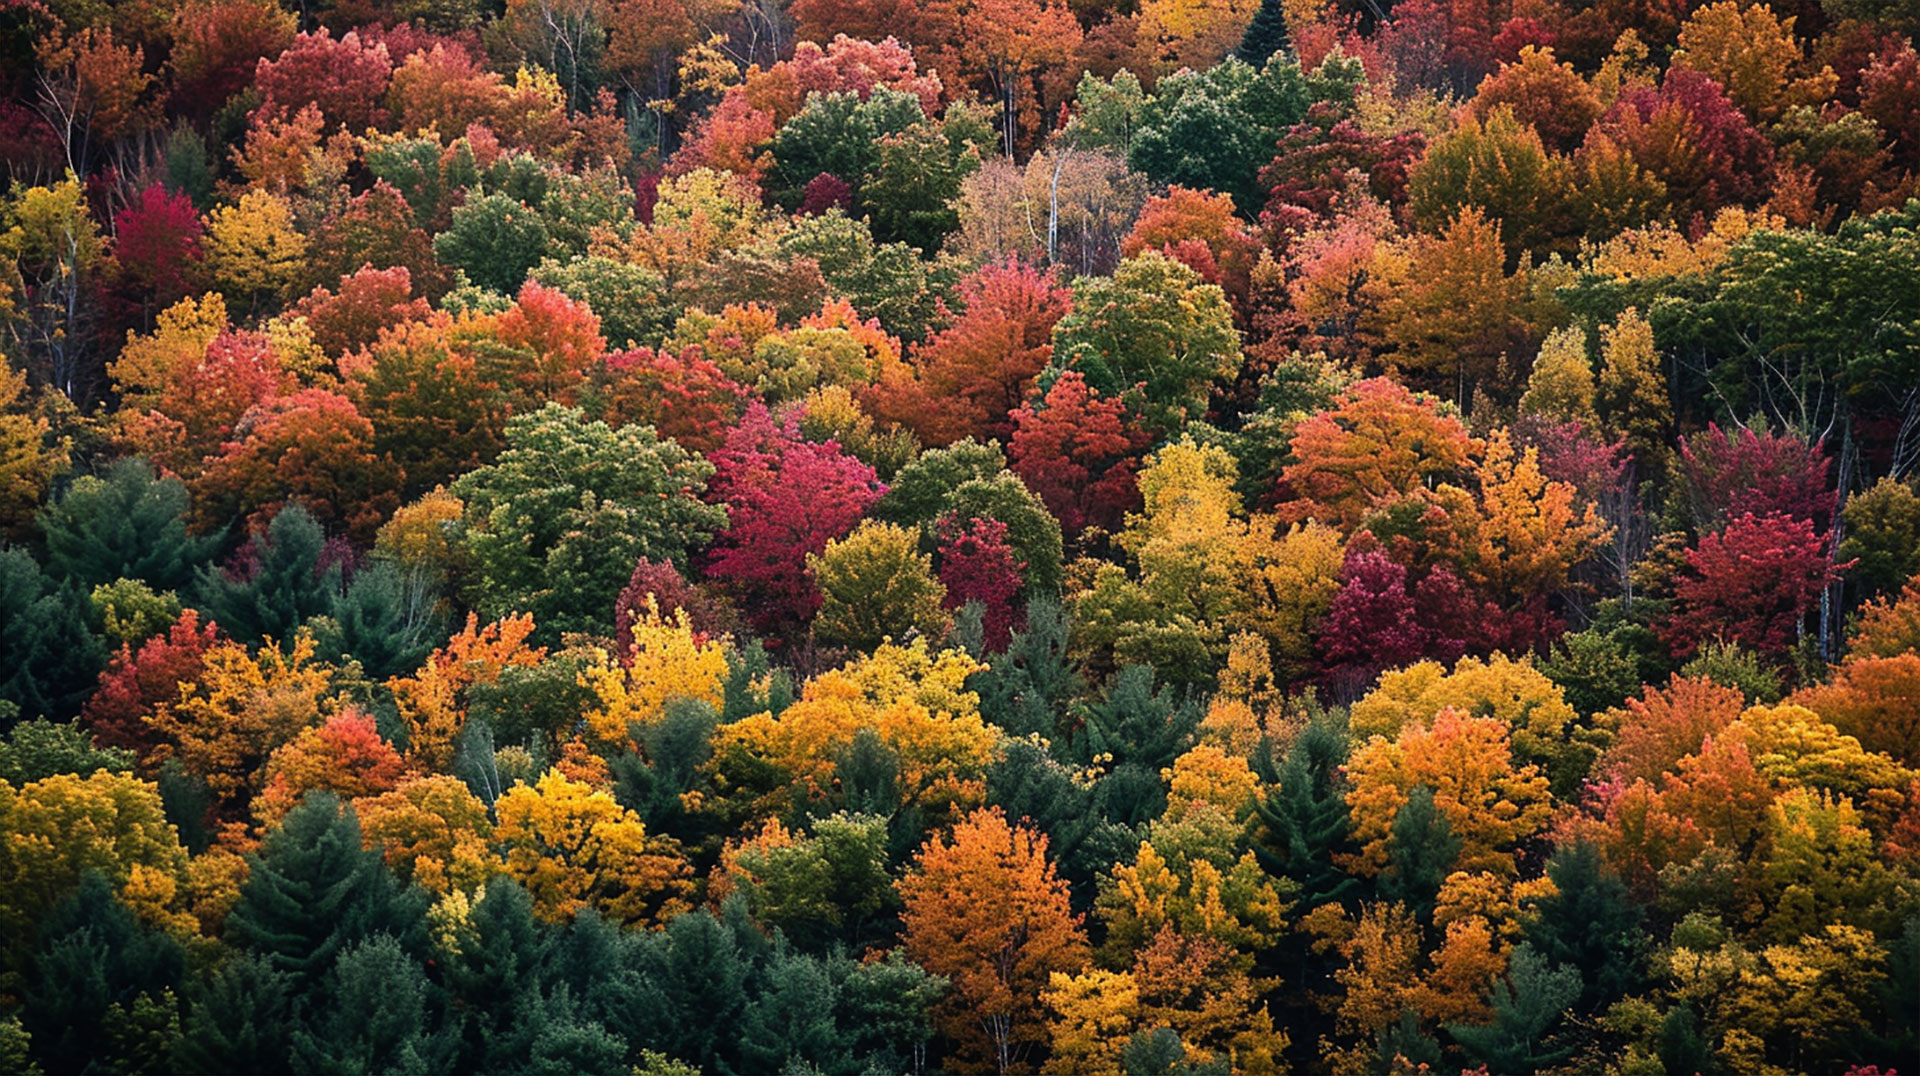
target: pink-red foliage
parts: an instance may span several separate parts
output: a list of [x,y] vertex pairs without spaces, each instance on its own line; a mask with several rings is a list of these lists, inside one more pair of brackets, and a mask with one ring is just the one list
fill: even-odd
[[970,602],[979,602],[983,608],[983,635],[989,651],[1004,650],[1018,624],[1018,611],[1013,601],[1023,585],[1022,573],[1024,566],[1007,541],[1007,524],[997,520],[974,518],[963,521],[951,516],[940,521],[939,579],[946,588],[945,606],[955,610]]
[[1704,221],[1725,205],[1757,203],[1767,197],[1772,183],[1773,146],[1732,103],[1718,82],[1689,68],[1670,68],[1658,89],[1641,87],[1623,95],[1597,126],[1627,150],[1639,164],[1666,184],[1674,211],[1683,223],[1696,213]]
[[1136,470],[1140,456],[1151,436],[1130,420],[1120,399],[1102,399],[1076,370],[1062,373],[1041,399],[1031,401],[1014,413],[1015,428],[1008,451],[1009,465],[1059,521],[1066,536],[1077,536],[1090,527],[1116,532],[1128,511],[1140,507]]
[[203,225],[188,196],[174,193],[157,183],[140,191],[114,218],[116,259],[124,272],[153,292],[156,302],[168,306],[193,291],[203,253],[200,244]]
[[729,506],[729,528],[719,536],[707,562],[708,574],[731,589],[759,632],[786,637],[810,617],[821,600],[806,557],[823,552],[828,543],[847,534],[884,490],[872,468],[842,452],[836,442],[814,443],[802,439],[794,415],[779,423],[756,401],[709,459],[716,469],[708,491],[710,500]]
[[314,32],[298,34],[292,44],[274,60],[259,59],[255,73],[255,86],[263,96],[259,111],[262,117],[291,116],[310,103],[320,109],[328,128],[344,126],[350,133],[361,134],[366,128],[383,126],[387,120],[386,110],[380,107],[394,68],[385,43],[364,40],[352,29],[336,40],[325,26]]
[[1705,535],[1685,555],[1690,570],[1675,583],[1675,610],[1661,632],[1676,657],[1690,656],[1701,643],[1719,638],[1779,657],[1795,646],[1804,618],[1838,575],[1811,521],[1779,515],[1757,516],[1746,514],[1733,519],[1722,531]]
[[1727,432],[1710,422],[1707,430],[1684,438],[1680,444],[1679,461],[1684,482],[1683,489],[1698,529],[1715,529],[1727,520],[1742,515],[1766,516],[1772,514],[1811,521],[1816,532],[1824,534],[1836,501],[1836,492],[1828,487],[1829,464],[1819,444],[1810,444],[1789,433],[1756,433],[1750,428]]

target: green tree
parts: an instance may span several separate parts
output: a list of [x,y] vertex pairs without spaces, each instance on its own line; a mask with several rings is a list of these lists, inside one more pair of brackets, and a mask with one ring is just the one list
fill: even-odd
[[19,786],[56,775],[69,774],[84,777],[102,770],[117,774],[131,773],[135,759],[134,753],[127,750],[97,747],[91,735],[76,722],[58,724],[42,718],[15,725],[0,744],[0,780]]
[[34,1057],[50,1072],[116,1071],[155,1071],[179,1034],[177,993],[184,971],[184,953],[171,937],[140,922],[115,896],[108,880],[100,873],[88,873],[74,893],[36,925],[39,940],[24,971],[20,1014],[23,1027],[30,1033]]
[[1396,813],[1390,831],[1387,869],[1380,878],[1382,896],[1405,904],[1423,923],[1431,917],[1440,888],[1460,856],[1461,841],[1454,836],[1449,818],[1435,807],[1433,789],[1421,784],[1412,789],[1404,806]]
[[1598,1011],[1635,990],[1643,978],[1641,967],[1645,939],[1640,908],[1631,901],[1626,884],[1606,868],[1596,847],[1584,840],[1558,849],[1547,865],[1547,875],[1557,891],[1541,900],[1527,930],[1527,940],[1545,960],[1571,967],[1581,974],[1582,992],[1577,1001],[1586,1012]]
[[453,210],[449,227],[434,238],[434,250],[440,261],[465,272],[473,283],[504,295],[516,294],[529,273],[547,253],[548,237],[546,224],[538,212],[512,197],[498,193],[477,195]]
[[1844,537],[1839,549],[1839,560],[1856,562],[1847,574],[1849,582],[1857,585],[1865,598],[1896,591],[1920,570],[1920,495],[1910,483],[1883,476],[1874,486],[1847,499],[1841,514],[1844,522]]
[[1357,898],[1362,884],[1335,864],[1339,858],[1357,851],[1349,838],[1349,810],[1339,773],[1348,755],[1347,737],[1324,721],[1314,721],[1303,729],[1288,752],[1279,773],[1279,781],[1254,808],[1268,838],[1253,849],[1268,872],[1291,879],[1300,887],[1296,906],[1303,912],[1328,903],[1348,904]]
[[1155,431],[1169,433],[1206,412],[1210,387],[1231,381],[1241,366],[1240,340],[1222,289],[1204,282],[1196,271],[1157,252],[1147,251],[1120,264],[1111,277],[1087,276],[1075,282],[1072,310],[1054,326],[1054,367],[1081,371],[1090,386],[1104,396],[1119,397]]
[[881,139],[902,133],[923,122],[924,116],[917,96],[887,87],[878,87],[864,100],[854,92],[811,93],[802,109],[775,132],[772,144],[775,164],[768,178],[770,195],[789,211],[799,207],[807,185],[819,174],[832,174],[858,191],[881,160]]
[[947,235],[959,228],[959,217],[954,205],[960,194],[962,181],[979,167],[979,153],[964,144],[957,145],[941,127],[925,121],[877,141],[877,161],[859,193],[859,201],[868,211],[877,239],[883,242],[902,242],[924,252],[936,252]]
[[1556,1046],[1548,1040],[1548,1033],[1581,994],[1581,977],[1577,969],[1556,967],[1524,941],[1511,954],[1507,979],[1495,983],[1493,990],[1494,1023],[1487,1026],[1452,1026],[1447,1029],[1457,1042],[1492,1071],[1507,1073],[1535,1072],[1561,1061],[1573,1052],[1571,1046]]
[[787,259],[809,258],[816,262],[829,291],[850,303],[864,317],[876,318],[889,331],[908,340],[923,340],[939,315],[940,289],[953,283],[952,273],[938,265],[930,268],[913,248],[902,242],[876,242],[870,225],[864,219],[852,219],[836,208],[818,216],[799,218],[778,239],[778,249]]
[[75,587],[56,585],[23,548],[0,548],[0,701],[15,704],[14,718],[23,713],[63,718],[75,714],[106,661],[102,646],[87,626],[87,601]]
[[1235,57],[1255,67],[1263,67],[1274,54],[1291,50],[1292,43],[1285,16],[1284,0],[1263,0],[1234,52]]
[[196,570],[210,560],[220,544],[220,536],[193,537],[187,533],[189,495],[184,483],[174,476],[158,477],[147,460],[131,458],[113,462],[101,476],[79,477],[39,515],[38,522],[46,542],[48,567],[54,576],[89,588],[121,579],[138,579],[161,591],[182,589],[192,581]]
[[920,553],[914,532],[883,522],[865,521],[845,538],[830,542],[822,554],[808,556],[807,563],[821,590],[822,601],[816,620],[816,631],[822,641],[869,651],[888,638],[905,638],[910,631],[937,638],[944,620],[945,588],[933,577],[930,557]]
[[294,1030],[292,1056],[295,1070],[313,1072],[445,1072],[453,1054],[457,1027],[449,1017],[444,992],[429,979],[419,961],[394,937],[377,933],[340,952],[306,1012],[305,1026]]
[[199,571],[197,606],[234,639],[254,645],[270,638],[283,647],[292,641],[298,629],[308,618],[332,612],[340,588],[341,566],[323,563],[326,542],[319,524],[305,508],[295,502],[276,514],[265,533],[252,538],[246,560],[251,572],[237,579],[234,574],[208,565]]
[[452,490],[466,506],[467,543],[480,570],[476,603],[490,619],[519,612],[533,612],[545,640],[554,641],[563,631],[600,631],[610,628],[616,599],[640,558],[686,566],[688,551],[700,547],[726,523],[726,509],[699,500],[713,466],[647,427],[627,426],[614,431],[602,422],[587,422],[580,410],[550,403],[537,412],[515,416],[506,427],[507,448],[494,463],[461,476]]
[[280,827],[268,834],[259,852],[248,854],[249,875],[227,920],[227,938],[242,949],[265,957],[272,965],[311,983],[330,970],[338,956],[352,945],[380,933],[394,935],[416,951],[424,944],[425,894],[419,889],[403,890],[385,866],[379,849],[364,849],[360,827],[351,805],[343,806],[331,793],[315,792],[284,818]]
[[1271,55],[1260,68],[1232,56],[1202,73],[1186,69],[1160,79],[1140,113],[1128,156],[1131,165],[1159,182],[1231,194],[1240,212],[1251,215],[1263,204],[1265,191],[1258,190],[1257,173],[1272,160],[1278,140],[1305,117],[1308,107],[1316,101],[1350,102],[1361,77],[1358,63],[1337,58],[1308,77],[1293,57],[1282,51]]
[[251,952],[232,955],[209,974],[189,981],[183,993],[188,1013],[171,1059],[176,1070],[209,1073],[267,1073],[287,1071],[293,1043],[295,992],[295,979],[290,973],[277,969],[268,958]]
[[447,638],[448,627],[438,594],[420,569],[404,568],[392,560],[381,559],[361,569],[333,602],[330,615],[317,634],[317,646],[322,655],[358,661],[368,678],[379,682],[417,669],[432,650]]
[[846,1037],[835,1019],[839,989],[824,961],[780,947],[754,979],[755,996],[740,1022],[738,1049],[743,1071],[850,1071],[851,1057]]

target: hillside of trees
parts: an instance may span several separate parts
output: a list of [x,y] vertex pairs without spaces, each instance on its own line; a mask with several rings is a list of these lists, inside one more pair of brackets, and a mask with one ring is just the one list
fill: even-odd
[[28,1073],[1610,1073],[1889,1073],[1920,1057],[1920,7],[1906,0],[12,0],[0,22],[0,1071]]

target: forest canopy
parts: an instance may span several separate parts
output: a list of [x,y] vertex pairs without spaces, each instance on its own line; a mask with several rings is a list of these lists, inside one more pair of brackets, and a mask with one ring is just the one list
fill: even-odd
[[1920,1056],[1920,19],[1899,0],[25,0],[0,8],[0,1061],[5,1072],[1207,1073],[1890,1073]]

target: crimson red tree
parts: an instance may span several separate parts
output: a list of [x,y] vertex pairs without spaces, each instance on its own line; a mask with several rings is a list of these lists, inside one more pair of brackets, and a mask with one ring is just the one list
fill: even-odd
[[719,535],[706,565],[709,574],[732,590],[758,632],[786,637],[811,616],[821,600],[806,557],[823,552],[829,542],[846,535],[883,491],[872,468],[842,452],[837,444],[804,441],[793,418],[777,423],[762,404],[755,402],[710,458],[716,469],[708,490],[709,499],[729,507],[729,527]]
[[1008,453],[1010,466],[1060,522],[1064,535],[1076,536],[1093,526],[1111,532],[1119,529],[1126,512],[1140,506],[1136,471],[1138,459],[1151,437],[1129,418],[1120,399],[1102,399],[1076,370],[1060,375],[1041,400],[1031,401],[1013,414],[1015,428]]
[[1689,656],[1703,643],[1719,637],[1771,655],[1783,655],[1796,643],[1806,614],[1817,604],[1820,594],[1838,576],[1811,521],[1777,514],[1762,516],[1745,514],[1731,521],[1722,531],[1706,535],[1685,555],[1690,571],[1675,583],[1675,609],[1662,631],[1676,657]]

